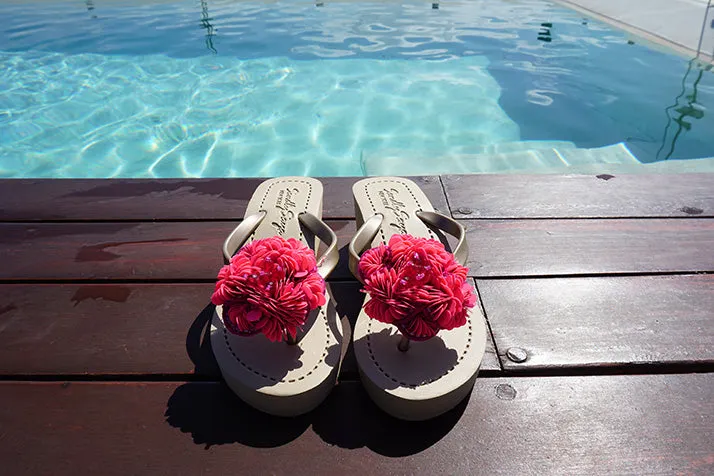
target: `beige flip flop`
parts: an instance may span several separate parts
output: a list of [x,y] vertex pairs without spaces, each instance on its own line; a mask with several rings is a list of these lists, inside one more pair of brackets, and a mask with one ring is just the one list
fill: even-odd
[[[368,294],[354,330],[354,348],[362,382],[373,401],[386,412],[398,418],[408,420],[423,420],[435,417],[455,407],[469,392],[473,386],[485,350],[487,330],[484,319],[477,307],[462,306],[460,314],[465,323],[449,330],[442,329],[433,337],[418,341],[406,337],[409,333],[397,324],[382,322],[367,315],[370,299]],[[463,226],[449,217],[436,213],[422,190],[413,181],[395,177],[378,177],[359,181],[353,187],[358,230],[350,244],[350,269],[360,281],[365,282],[360,273],[360,255],[366,250],[388,244],[394,235],[407,235],[447,242],[442,230],[459,240],[452,257],[441,248],[441,252],[462,266],[466,261],[468,253]],[[409,303],[400,303],[382,295],[384,313],[388,314],[403,305],[414,310]],[[464,282],[466,268],[459,268],[462,275],[460,282]]]
[[[309,412],[324,400],[336,382],[340,365],[349,341],[349,324],[338,316],[328,288],[325,289],[325,304],[309,312],[304,323],[293,337],[288,327],[272,327],[272,333],[256,333],[252,335],[237,335],[235,322],[229,320],[227,307],[236,304],[217,305],[211,326],[211,342],[213,351],[227,385],[243,400],[258,410],[278,416],[294,416]],[[314,261],[311,279],[323,282],[338,262],[337,238],[332,230],[321,220],[323,189],[319,180],[302,177],[284,177],[265,181],[257,189],[248,204],[244,219],[225,241],[223,251],[227,265],[240,249],[247,250],[266,242],[256,242],[267,238],[272,244],[277,236],[287,239],[294,238],[313,251],[309,255],[311,263],[317,248],[316,237],[327,246],[325,252]],[[289,306],[282,290],[264,310],[247,312],[244,316],[251,323],[277,306]],[[291,320],[290,309],[280,309],[281,316]],[[304,279],[305,272],[289,274],[297,281]],[[268,278],[264,286],[276,285]],[[299,301],[295,306],[305,309]],[[318,298],[311,296],[313,304]]]

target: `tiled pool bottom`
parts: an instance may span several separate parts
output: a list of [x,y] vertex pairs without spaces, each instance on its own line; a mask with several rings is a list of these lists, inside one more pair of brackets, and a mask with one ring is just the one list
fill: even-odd
[[177,59],[159,55],[133,57],[22,52],[1,54],[0,105],[3,133],[0,142],[0,177],[173,177],[311,175],[330,176],[363,175],[363,157],[381,150],[401,150],[405,156],[418,151],[438,151],[443,157],[477,151],[490,144],[519,141],[519,128],[499,106],[500,87],[487,71],[487,58],[474,56],[443,61],[374,60],[370,59],[296,61],[281,57],[249,60],[215,57]]

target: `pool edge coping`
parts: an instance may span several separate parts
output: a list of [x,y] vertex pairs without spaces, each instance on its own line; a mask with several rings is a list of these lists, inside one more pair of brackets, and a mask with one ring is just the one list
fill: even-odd
[[702,62],[714,65],[714,57],[705,52],[699,52],[685,45],[681,44],[652,32],[640,28],[630,24],[591,9],[584,7],[569,0],[550,0],[555,3],[600,21],[604,22],[621,30],[639,37],[655,45],[662,46],[690,60],[694,59]]

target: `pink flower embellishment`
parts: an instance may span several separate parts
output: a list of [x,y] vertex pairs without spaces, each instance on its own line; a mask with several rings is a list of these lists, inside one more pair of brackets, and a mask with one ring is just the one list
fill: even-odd
[[363,291],[371,296],[364,308],[369,317],[388,324],[393,324],[410,340],[426,340],[434,336],[441,330],[450,330],[464,325],[467,321],[468,310],[476,305],[476,297],[473,288],[467,281],[467,269],[456,262],[453,255],[446,250],[441,242],[432,239],[418,238],[408,235],[393,235],[388,244],[373,248],[364,253],[359,262],[359,272],[365,284]]
[[232,334],[251,335],[261,332],[272,341],[282,341],[287,334],[294,339],[298,328],[305,324],[309,312],[326,304],[325,280],[318,274],[314,252],[295,238],[286,239],[276,236],[251,242],[240,249],[231,259],[229,264],[221,268],[211,301],[216,305],[224,305],[223,320],[226,327]]

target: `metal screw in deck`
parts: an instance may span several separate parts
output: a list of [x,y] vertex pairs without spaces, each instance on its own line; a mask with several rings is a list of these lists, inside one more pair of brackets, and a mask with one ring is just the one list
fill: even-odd
[[528,357],[527,353],[524,349],[517,347],[512,347],[507,350],[506,355],[512,362],[518,363],[522,363],[526,361]]

